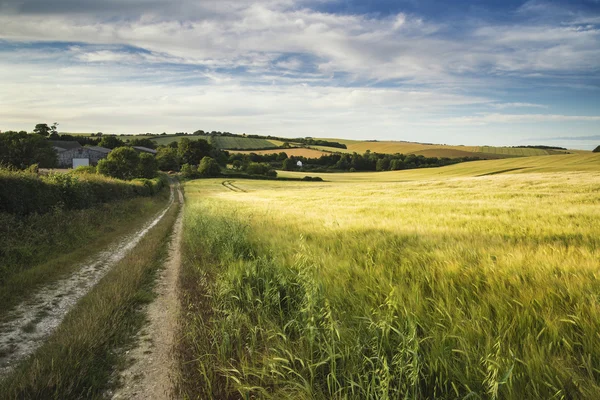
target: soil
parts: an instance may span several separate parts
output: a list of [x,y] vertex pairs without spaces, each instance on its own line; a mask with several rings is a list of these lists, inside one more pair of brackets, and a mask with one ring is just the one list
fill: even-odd
[[122,386],[114,392],[112,399],[166,399],[174,397],[175,377],[175,340],[179,315],[179,303],[178,286],[181,257],[180,251],[182,238],[183,194],[178,190],[181,207],[175,224],[169,251],[169,257],[164,268],[159,276],[156,288],[157,298],[147,307],[148,323],[140,332],[137,339],[138,346],[128,352],[129,362],[129,367],[121,373],[120,378]]
[[23,359],[33,353],[55,330],[60,324],[66,315],[84,295],[88,293],[113,266],[123,259],[130,250],[134,248],[150,229],[154,227],[164,216],[174,201],[173,188],[171,188],[171,198],[166,208],[160,212],[139,231],[127,237],[91,258],[74,273],[68,277],[54,282],[39,289],[25,301],[12,309],[6,321],[0,324],[0,376],[7,374]]

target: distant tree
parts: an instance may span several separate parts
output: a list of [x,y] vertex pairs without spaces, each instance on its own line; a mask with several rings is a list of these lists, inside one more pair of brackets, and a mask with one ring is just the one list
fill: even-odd
[[199,165],[201,161],[204,157],[210,156],[213,148],[207,141],[200,139],[196,140],[192,140],[184,138],[179,141],[178,146],[178,155],[180,159],[181,163],[186,163],[192,165]]
[[39,123],[41,124],[37,124],[34,129],[34,133],[36,133],[38,134],[46,137],[50,135],[51,129],[46,123]]
[[147,153],[142,153],[137,157],[139,157],[137,177],[150,179],[156,177],[158,172],[158,163],[154,155]]
[[124,146],[124,142],[116,136],[114,135],[105,135],[107,136],[103,136],[99,144],[102,147],[113,149]]
[[58,135],[58,131],[57,129],[59,124],[56,122],[55,122],[51,125],[50,130],[50,132],[51,134]]
[[390,159],[386,157],[384,158],[378,159],[376,163],[376,170],[379,171],[386,171],[390,169]]
[[277,156],[277,161],[283,161],[287,159],[288,157],[288,155],[284,152],[280,152]]
[[197,176],[197,172],[198,172],[197,166],[194,166],[186,163],[181,166],[181,173],[184,177],[189,178],[193,178]]
[[162,147],[157,150],[156,160],[158,164],[158,168],[162,171],[178,171],[180,168],[177,150],[171,147]]
[[593,151],[595,153],[596,153],[600,152],[600,145],[596,147]]
[[243,164],[242,163],[241,161],[236,159],[232,163],[233,168],[237,170],[239,170],[241,169]]
[[137,152],[131,148],[127,147],[120,147],[112,151],[111,151],[106,159],[100,160],[97,167],[98,173],[119,179],[129,180],[138,177],[140,159]]
[[50,142],[40,135],[36,134],[28,134],[24,131],[17,132],[9,131],[4,133],[0,133],[0,167],[2,165],[20,169],[25,169],[34,164],[39,164],[40,167],[47,168],[55,167],[57,163],[57,155]]
[[286,158],[283,162],[282,168],[287,171],[291,171],[296,169],[297,167],[297,165],[295,161],[291,158]]
[[214,177],[219,176],[221,172],[219,164],[211,157],[204,157],[201,161],[198,167],[198,174],[203,177]]
[[157,147],[157,143],[155,141],[148,138],[135,138],[127,141],[127,144],[131,146],[140,146],[149,148],[154,149]]

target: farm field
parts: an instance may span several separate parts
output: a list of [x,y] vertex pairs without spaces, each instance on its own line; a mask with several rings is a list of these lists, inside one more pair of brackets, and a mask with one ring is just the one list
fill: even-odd
[[[473,398],[504,399],[567,398],[596,399],[600,397],[600,275],[600,157],[568,155],[474,162],[434,169],[371,174],[330,174],[341,179],[329,182],[236,181],[237,192],[222,186],[219,179],[191,181],[186,186],[182,284],[187,312],[183,319],[183,389],[190,397],[217,398],[327,399],[403,398],[436,399]],[[502,169],[522,167],[530,169],[500,173]]]
[[328,155],[329,153],[310,148],[290,148],[286,149],[262,150],[245,150],[247,151],[233,150],[229,153],[237,153],[248,154],[253,153],[262,155],[285,152],[289,157],[295,156],[298,157],[314,158],[318,158],[324,155]]
[[369,150],[373,152],[388,154],[400,153],[405,154],[421,154],[427,157],[447,157],[451,158],[462,157],[479,157],[483,159],[493,159],[515,157],[562,154],[566,151],[559,150],[553,150],[526,148],[498,147],[490,146],[457,146],[434,144],[425,144],[412,142],[394,141],[361,141],[329,138],[324,140],[336,141],[347,145],[347,150],[321,146],[310,146],[325,151],[338,151],[352,153],[352,152],[363,153]]
[[[440,168],[414,169],[402,171],[342,173],[310,173],[311,176],[319,176],[325,180],[334,182],[343,181],[369,181],[390,182],[424,180],[433,180],[463,177],[474,177],[488,175],[545,172],[589,171],[594,172],[600,170],[600,154],[588,152],[584,154],[557,155],[540,157],[535,156],[504,159],[498,160],[482,160],[456,164]],[[278,176],[284,177],[301,178],[307,174],[306,172],[278,171]]]
[[216,148],[224,150],[235,149],[239,150],[252,149],[272,148],[280,145],[280,142],[261,139],[241,137],[215,136],[197,136],[188,135],[184,136],[166,136],[162,137],[153,136],[152,139],[160,145],[166,145],[173,142],[177,142],[183,138],[187,138],[191,140],[196,140],[200,139],[205,140],[212,144]]

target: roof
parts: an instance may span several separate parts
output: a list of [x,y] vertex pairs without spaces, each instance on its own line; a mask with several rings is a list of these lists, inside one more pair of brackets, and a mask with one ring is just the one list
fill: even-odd
[[96,146],[86,146],[89,150],[94,151],[95,151],[106,154],[110,153],[113,150],[104,147]]
[[153,149],[141,146],[132,146],[132,148],[138,151],[142,152],[146,152],[152,154],[157,154],[157,151]]
[[73,149],[80,148],[82,147],[80,143],[76,141],[49,141],[54,147],[65,150],[69,150]]

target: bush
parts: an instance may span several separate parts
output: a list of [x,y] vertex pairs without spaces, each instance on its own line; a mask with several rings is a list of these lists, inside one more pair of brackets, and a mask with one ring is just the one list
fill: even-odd
[[154,156],[148,153],[143,153],[139,155],[139,159],[137,176],[142,178],[151,179],[157,176],[158,170],[158,164]]
[[181,171],[182,175],[186,178],[193,178],[197,177],[198,170],[196,166],[186,163],[181,166]]
[[219,176],[221,172],[219,164],[211,157],[204,157],[201,161],[197,171],[199,176],[204,177],[214,177]]
[[73,174],[96,174],[97,172],[96,167],[92,166],[79,166],[71,171],[70,173]]
[[[276,173],[271,167],[270,164],[266,163],[257,163],[253,162],[248,164],[246,168],[246,172],[251,175],[257,175],[272,176],[276,176]],[[272,175],[272,173],[275,173],[275,175]]]
[[47,176],[39,176],[32,173],[4,170],[0,170],[0,212],[24,215],[35,213],[41,214],[57,209],[83,209],[102,203],[131,198],[138,196],[150,196],[158,192],[166,184],[164,176],[150,180],[127,182],[104,177],[94,174],[51,174]]

